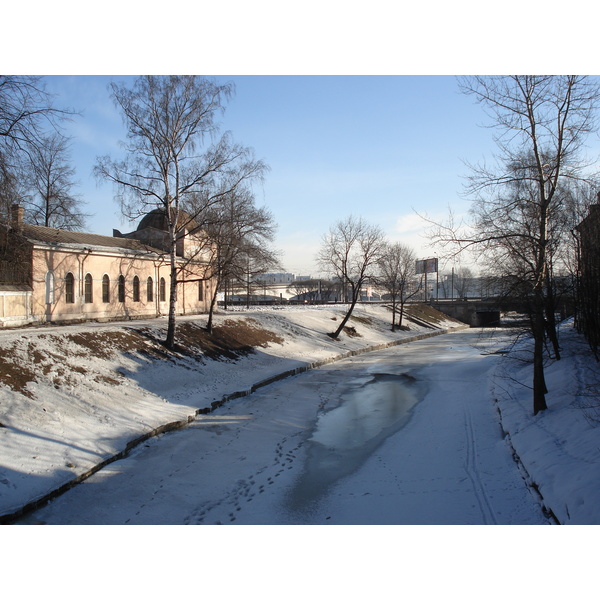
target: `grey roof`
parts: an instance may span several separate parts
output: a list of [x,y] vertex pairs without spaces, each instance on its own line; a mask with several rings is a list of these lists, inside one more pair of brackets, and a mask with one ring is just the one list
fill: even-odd
[[[146,214],[141,220],[136,231],[140,231],[149,227],[163,231],[168,231],[167,214],[166,209],[162,208],[157,208]],[[186,228],[189,232],[198,229],[198,224],[188,213],[182,210],[179,210],[177,228],[181,229]]]
[[21,228],[22,235],[32,242],[38,242],[53,245],[58,245],[71,244],[85,246],[105,247],[109,248],[122,249],[137,252],[146,253],[150,252],[163,254],[161,250],[144,244],[138,240],[129,238],[106,236],[82,232],[70,231],[42,226],[23,224]]

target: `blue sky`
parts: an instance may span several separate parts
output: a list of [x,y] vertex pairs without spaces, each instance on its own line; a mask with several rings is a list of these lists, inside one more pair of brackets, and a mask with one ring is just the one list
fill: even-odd
[[[296,76],[214,76],[219,82],[233,81],[236,91],[222,119],[222,130],[230,130],[236,140],[249,146],[271,167],[263,186],[256,189],[257,204],[268,206],[278,226],[276,248],[280,249],[285,270],[299,274],[316,274],[314,258],[322,237],[333,223],[353,213],[381,227],[391,241],[402,241],[413,247],[421,258],[434,254],[421,236],[423,227],[416,211],[438,217],[447,213],[449,205],[459,214],[469,207],[460,194],[468,170],[463,161],[476,161],[493,151],[490,131],[477,125],[485,120],[481,109],[459,92],[455,76]],[[89,219],[89,231],[110,236],[113,228],[130,231],[135,225],[122,220],[110,183],[99,184],[91,174],[97,156],[117,153],[125,132],[120,115],[109,98],[108,82],[132,80],[118,76],[48,76],[44,79],[58,106],[67,106],[83,113],[68,126],[73,139],[72,155],[81,184],[77,189],[87,203],[86,210],[95,215]]]

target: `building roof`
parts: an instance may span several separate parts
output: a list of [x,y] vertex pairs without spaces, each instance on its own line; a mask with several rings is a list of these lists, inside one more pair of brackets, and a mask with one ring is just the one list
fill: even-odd
[[161,250],[144,244],[138,240],[129,238],[106,236],[82,232],[70,231],[54,228],[34,225],[22,224],[19,231],[27,239],[32,242],[54,245],[72,245],[121,249],[137,252],[146,253],[150,252],[163,254]]
[[[141,220],[136,231],[140,231],[149,227],[163,231],[168,231],[167,213],[164,208],[157,208],[146,214]],[[198,223],[186,212],[181,210],[179,211],[177,228],[181,229],[185,228],[189,231],[193,231],[198,228]]]

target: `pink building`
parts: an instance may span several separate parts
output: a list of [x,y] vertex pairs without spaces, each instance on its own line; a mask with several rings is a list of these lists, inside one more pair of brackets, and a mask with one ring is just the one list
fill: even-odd
[[[86,320],[113,320],[155,317],[167,314],[170,288],[170,269],[165,214],[158,209],[145,216],[136,231],[125,235],[115,230],[113,237],[50,228],[22,223],[23,210],[14,206],[11,222],[2,224],[0,234],[0,326],[42,322],[72,322]],[[214,285],[209,266],[210,249],[194,221],[188,219],[189,223],[181,228],[177,246],[179,274],[177,314],[197,314],[207,312]]]

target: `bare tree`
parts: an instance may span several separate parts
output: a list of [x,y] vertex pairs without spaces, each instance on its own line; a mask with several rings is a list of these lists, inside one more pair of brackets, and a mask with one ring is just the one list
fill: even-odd
[[332,274],[348,291],[350,296],[346,299],[350,305],[346,314],[334,333],[329,334],[332,338],[336,339],[342,331],[350,317],[359,298],[363,287],[375,277],[376,268],[384,247],[384,234],[380,228],[366,223],[363,219],[350,216],[332,226],[328,234],[323,237],[322,244],[316,259],[321,267]]
[[275,254],[268,245],[274,239],[275,227],[271,213],[265,208],[256,208],[254,195],[248,187],[241,187],[222,197],[207,216],[206,232],[212,244],[211,270],[216,281],[210,305],[207,330],[212,333],[213,316],[218,293],[223,291],[226,283],[233,280],[240,281],[248,275],[245,268],[249,262],[249,256],[262,257],[260,262],[265,270],[279,263]]
[[221,198],[249,180],[261,177],[265,169],[265,164],[254,159],[251,149],[232,142],[230,134],[225,133],[207,148],[207,141],[218,133],[217,115],[224,111],[225,102],[232,94],[232,85],[219,85],[211,80],[196,76],[144,76],[137,78],[131,89],[123,85],[111,84],[112,96],[123,116],[127,129],[126,160],[118,161],[106,156],[99,159],[95,169],[96,175],[114,182],[124,215],[135,219],[151,209],[161,208],[166,216],[169,240],[170,280],[169,312],[166,345],[172,349],[175,338],[178,274],[177,241],[193,221],[202,226],[204,216]]
[[468,231],[450,224],[437,230],[434,239],[443,244],[457,244],[460,249],[473,248],[495,266],[517,275],[522,287],[528,287],[531,300],[531,331],[534,342],[533,361],[533,414],[547,409],[545,397],[547,390],[544,375],[545,337],[554,327],[550,313],[552,309],[550,281],[553,251],[561,234],[559,223],[564,210],[562,190],[566,181],[582,180],[586,167],[581,158],[582,145],[587,134],[596,129],[596,114],[600,93],[597,82],[582,76],[524,76],[470,77],[460,79],[461,91],[472,96],[489,111],[493,125],[500,133],[495,139],[499,152],[495,165],[471,166],[472,173],[467,191],[474,202]]
[[36,224],[70,230],[80,230],[84,228],[87,215],[80,211],[80,207],[83,202],[79,196],[75,195],[72,191],[76,184],[74,180],[75,170],[70,164],[69,140],[61,135],[54,133],[41,139],[41,145],[32,148],[28,154],[28,159],[25,169],[25,178],[27,182],[27,187],[33,196],[28,211],[30,220]]
[[341,296],[341,291],[342,287],[339,281],[332,281],[327,279],[320,278],[316,279],[310,279],[296,280],[288,286],[287,291],[295,295],[298,300],[302,299],[306,302],[313,303],[321,303],[336,302]]
[[11,207],[20,202],[21,196],[19,189],[19,179],[16,173],[6,162],[6,157],[0,151],[0,220],[9,221],[11,214]]
[[25,150],[29,147],[39,145],[41,140],[48,130],[58,130],[61,120],[75,114],[71,111],[58,109],[52,106],[52,96],[46,92],[41,77],[31,76],[12,76],[0,75],[0,150],[4,155],[13,150]]
[[49,131],[58,135],[62,121],[75,114],[72,110],[62,110],[54,107],[52,96],[46,92],[41,77],[29,76],[0,75],[0,199],[3,203],[0,207],[0,216],[7,218],[12,204],[20,201],[19,182],[23,163],[32,152],[45,146],[45,137]]
[[265,285],[260,281],[260,277],[269,271],[280,266],[277,254],[267,246],[251,242],[245,246],[242,260],[240,264],[244,271],[244,282],[246,294],[246,305],[249,309],[253,286],[255,288]]
[[[402,327],[405,302],[417,292],[419,288],[413,288],[409,293],[409,284],[415,273],[415,263],[416,257],[413,250],[404,244],[398,242],[392,244],[388,243],[384,245],[378,264],[379,271],[375,282],[389,294],[392,306],[392,331],[396,331],[396,327]],[[398,313],[398,322],[396,325],[396,317]]]
[[299,300],[312,303],[321,300],[322,281],[319,279],[295,279],[287,288],[288,293],[292,294]]
[[466,298],[468,294],[471,290],[473,285],[473,278],[474,276],[472,270],[468,267],[458,267],[454,272],[453,281],[453,285],[459,298]]

